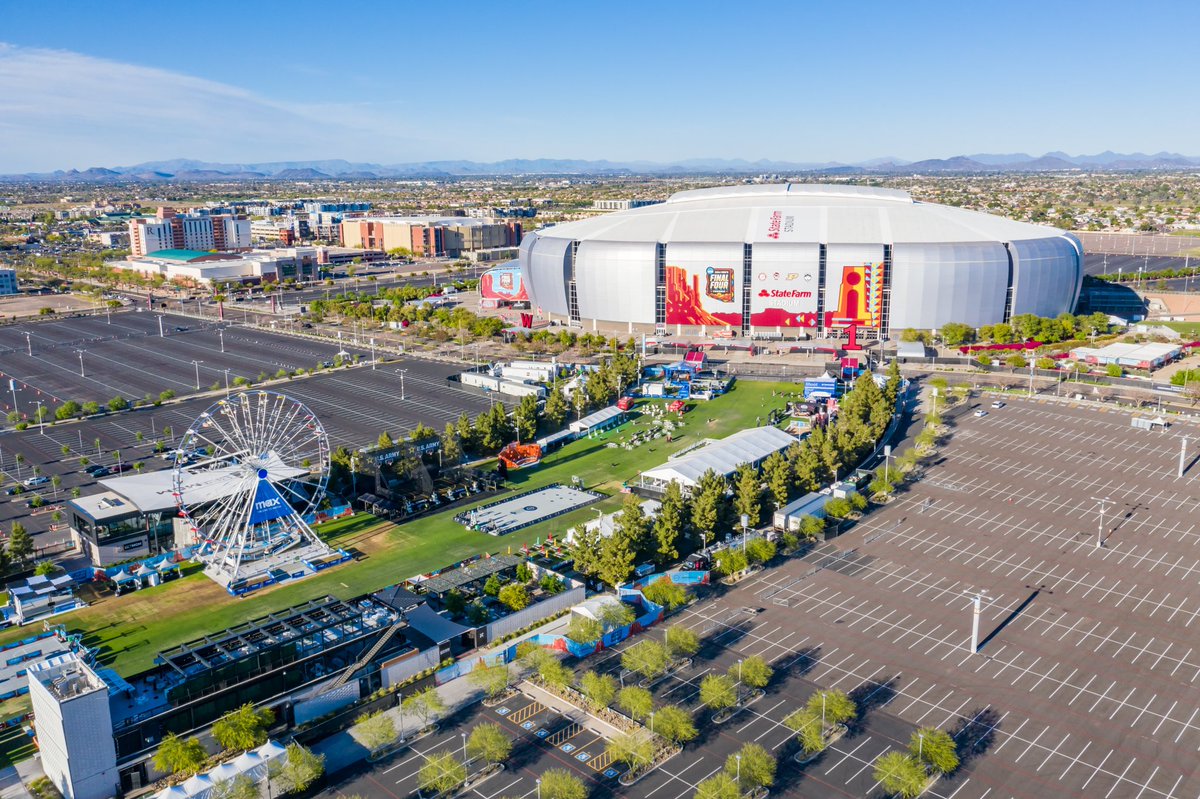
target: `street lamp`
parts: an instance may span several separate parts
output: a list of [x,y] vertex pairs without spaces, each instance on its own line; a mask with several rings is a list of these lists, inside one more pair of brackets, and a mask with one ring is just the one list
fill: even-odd
[[164,319],[163,315],[158,315],[158,322],[160,333],[160,337],[165,337],[164,326],[163,319]]
[[1099,515],[1096,543],[1097,548],[1103,547],[1103,540],[1104,518],[1108,503],[1114,502],[1108,498],[1102,498],[1092,497],[1092,499],[1098,503]]
[[45,436],[44,428],[45,426],[44,421],[43,404],[41,400],[36,400],[37,409],[37,420],[39,424],[41,434]]
[[371,366],[372,370],[376,370],[376,363],[375,340],[372,336],[369,341],[371,350]]
[[537,799],[541,799],[541,793],[540,789],[541,783],[541,778],[535,779],[537,791]]
[[230,393],[230,389],[229,376],[231,369],[226,368],[223,371],[225,379],[225,384],[226,392],[227,398]]
[[83,356],[85,352],[84,350],[75,350],[79,357],[80,367],[80,376],[85,377],[84,365]]
[[27,347],[28,355],[32,358],[31,335],[29,332],[24,332],[27,342]]
[[199,360],[192,360],[193,365],[195,366],[195,370],[196,390],[199,391],[200,389],[200,385],[199,366],[204,362]]
[[400,399],[401,401],[405,400],[405,387],[404,376],[407,370],[408,369],[397,369],[396,372],[400,377],[401,383],[401,395]]
[[922,756],[923,748],[923,733],[920,731],[918,731],[918,740],[919,744],[918,749],[918,761],[920,761]]
[[739,787],[740,792],[740,764],[742,757],[740,753],[735,754],[736,762],[736,781]]
[[748,514],[741,514],[740,519],[741,525],[743,529],[743,553],[746,549],[747,539],[747,534],[749,519]]
[[981,610],[981,605],[983,597],[987,595],[987,591],[981,590],[974,593],[972,597],[972,627],[971,650],[972,654],[976,654],[979,649],[979,625]]
[[459,733],[462,740],[462,745],[463,757],[464,763],[467,759],[467,735],[465,731]]
[[218,333],[220,341],[220,352],[223,353],[225,352],[223,337],[223,329],[218,328]]

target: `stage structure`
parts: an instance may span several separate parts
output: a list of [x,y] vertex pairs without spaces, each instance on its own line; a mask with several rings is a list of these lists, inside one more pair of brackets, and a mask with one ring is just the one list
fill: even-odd
[[275,391],[248,391],[219,401],[200,414],[181,439],[174,471],[173,490],[180,516],[188,521],[207,574],[236,595],[289,578],[305,576],[342,560],[341,555],[323,544],[304,519],[316,511],[324,497],[330,464],[328,435],[316,416],[302,403]]

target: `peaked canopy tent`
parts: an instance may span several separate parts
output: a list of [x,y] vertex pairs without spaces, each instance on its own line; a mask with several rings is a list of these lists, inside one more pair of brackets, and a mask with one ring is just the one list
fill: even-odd
[[671,460],[661,466],[643,472],[639,478],[639,485],[644,488],[661,490],[673,482],[679,482],[685,493],[697,485],[701,477],[710,470],[722,477],[728,477],[735,473],[740,466],[747,463],[756,468],[772,453],[785,449],[797,440],[776,427],[765,426],[744,430]]

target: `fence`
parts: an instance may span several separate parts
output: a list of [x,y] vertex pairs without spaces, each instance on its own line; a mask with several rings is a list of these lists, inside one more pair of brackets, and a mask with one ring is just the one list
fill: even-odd
[[430,647],[410,657],[384,665],[382,669],[384,686],[388,687],[399,684],[421,672],[436,667],[440,661],[439,649],[435,647]]
[[548,617],[584,601],[586,597],[585,589],[581,585],[566,590],[558,594],[552,595],[541,601],[524,609],[487,624],[487,641],[496,641],[505,636],[530,625],[540,619]]

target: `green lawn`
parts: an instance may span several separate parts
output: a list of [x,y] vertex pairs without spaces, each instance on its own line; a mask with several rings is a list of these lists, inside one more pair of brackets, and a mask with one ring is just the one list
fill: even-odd
[[13,765],[32,756],[36,750],[33,741],[21,726],[0,730],[0,768]]
[[1161,321],[1155,320],[1147,324],[1161,325],[1176,331],[1194,340],[1200,336],[1200,322]]
[[[579,476],[587,487],[610,495],[599,503],[500,538],[464,529],[452,519],[463,507],[396,526],[364,514],[323,524],[317,531],[333,544],[357,552],[360,560],[307,579],[235,599],[195,569],[182,579],[117,598],[105,598],[88,607],[60,618],[70,632],[83,632],[85,643],[100,648],[100,659],[127,676],[151,667],[156,653],[187,641],[325,594],[350,598],[450,564],[484,551],[503,552],[562,531],[593,514],[591,508],[619,507],[621,483],[662,462],[670,454],[705,438],[720,438],[751,425],[785,403],[782,397],[772,398],[772,390],[794,389],[793,384],[740,382],[731,393],[711,401],[694,403],[670,444],[663,437],[630,451],[604,447],[608,441],[620,442],[643,421],[632,421],[598,439],[581,439],[548,456],[539,466],[510,474],[510,481],[518,492],[556,482],[569,483],[572,476]],[[23,637],[27,630],[17,629],[0,634],[0,645]]]

